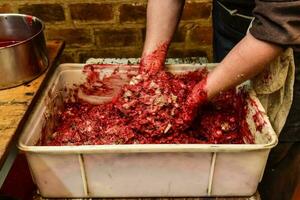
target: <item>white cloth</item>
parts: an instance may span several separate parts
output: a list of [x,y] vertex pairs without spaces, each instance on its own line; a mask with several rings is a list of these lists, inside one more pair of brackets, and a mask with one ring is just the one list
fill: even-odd
[[253,88],[266,111],[275,132],[279,135],[286,121],[289,111],[291,107],[293,96],[293,90],[295,71],[295,67],[293,55],[293,50],[290,48],[288,48],[277,58],[261,73],[252,80]]

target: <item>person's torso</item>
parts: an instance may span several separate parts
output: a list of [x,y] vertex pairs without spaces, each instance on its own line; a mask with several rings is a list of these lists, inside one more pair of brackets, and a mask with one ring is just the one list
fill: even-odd
[[232,10],[237,9],[239,13],[245,15],[252,16],[252,10],[254,9],[255,5],[255,1],[253,0],[216,0],[218,1],[228,8]]

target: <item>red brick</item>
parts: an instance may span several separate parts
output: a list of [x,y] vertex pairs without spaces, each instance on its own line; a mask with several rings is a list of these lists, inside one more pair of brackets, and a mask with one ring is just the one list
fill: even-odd
[[64,10],[62,6],[59,4],[34,4],[28,5],[30,4],[25,4],[19,8],[19,13],[27,14],[35,16],[41,19],[46,22],[63,21],[65,20]]
[[0,13],[11,13],[12,11],[12,9],[10,5],[8,4],[4,4],[0,5]]
[[174,48],[170,48],[168,53],[168,57],[175,58],[193,57],[207,57],[208,54],[209,53],[204,50],[199,48],[200,49],[184,49]]
[[205,45],[211,45],[212,43],[212,28],[210,27],[203,27],[197,26],[192,30],[190,34],[190,38],[191,42],[196,43],[194,44]]
[[88,20],[107,21],[112,20],[113,18],[113,8],[111,4],[106,4],[86,3],[79,3],[77,4],[73,4],[69,5],[72,19],[76,20],[80,20],[84,21]]
[[87,59],[92,58],[137,58],[141,56],[141,51],[143,51],[139,48],[132,49],[124,48],[117,48],[105,49],[101,48],[98,50],[87,51],[79,53],[79,61],[83,63],[84,61],[85,63]]
[[139,35],[140,34],[140,30],[136,29],[131,29],[128,28],[119,30],[111,29],[97,29],[95,33],[95,36],[98,42],[99,46],[104,47],[116,47],[133,46],[137,46],[141,43]]
[[207,19],[210,17],[211,13],[211,3],[186,3],[184,7],[183,13],[182,16],[182,20],[188,20],[203,19]]
[[87,45],[91,43],[92,43],[92,37],[89,30],[85,29],[78,29],[69,28],[65,29],[47,29],[46,31],[48,40],[49,39],[60,39],[65,41],[67,46],[76,46]]
[[126,4],[122,4],[119,9],[120,15],[120,22],[144,22],[146,18],[146,5],[127,4]]

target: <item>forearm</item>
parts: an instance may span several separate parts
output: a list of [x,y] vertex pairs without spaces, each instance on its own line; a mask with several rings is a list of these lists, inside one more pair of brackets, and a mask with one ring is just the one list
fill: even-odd
[[279,46],[266,42],[254,38],[249,32],[230,52],[216,68],[209,74],[205,88],[207,92],[208,99],[212,98],[220,92],[235,86],[251,78],[261,72],[264,68],[268,64],[279,55],[282,50]]
[[160,45],[167,42],[169,46],[169,44],[176,29],[181,13],[184,4],[184,0],[149,0],[147,7],[147,20],[146,37],[144,45],[143,54],[144,56],[154,51]]

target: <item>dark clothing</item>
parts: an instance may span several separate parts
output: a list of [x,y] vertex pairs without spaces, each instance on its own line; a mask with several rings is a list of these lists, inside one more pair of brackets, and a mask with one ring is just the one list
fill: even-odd
[[[255,7],[255,0],[219,0],[219,2],[220,2],[228,8],[232,10],[233,10],[237,9],[238,11],[237,12],[244,15],[252,16],[252,12]],[[213,0],[215,1],[217,0]]]
[[[232,15],[221,6],[217,1],[213,1],[213,27],[214,25],[213,32],[213,48],[214,62],[220,62],[239,41],[244,37],[250,24],[251,19],[247,19],[235,16]],[[233,10],[235,8],[229,8]]]
[[[258,188],[262,200],[290,200],[295,192],[296,188],[300,183],[300,92],[300,52],[294,52],[296,71],[295,76],[294,93],[292,106],[285,125],[280,135],[279,144],[271,150],[266,167],[263,178]],[[257,1],[258,3],[254,11],[254,14],[256,18],[250,31],[253,36],[259,39],[285,46],[291,46],[298,51],[300,42],[300,7],[299,9],[300,1],[277,1],[278,4],[282,4],[283,10],[276,5],[272,7],[270,1]],[[251,20],[250,19],[233,16],[215,1],[213,1],[213,23],[214,31],[213,40],[214,62],[220,62],[233,47],[243,38],[246,33]],[[245,15],[249,14],[253,6],[249,5],[254,1],[242,0],[221,0],[224,5],[231,10],[237,9],[240,14]],[[297,12],[292,9],[285,10],[289,7],[287,4],[297,4]],[[266,2],[267,6],[261,5]]]
[[250,16],[251,15],[255,16],[250,32],[255,38],[273,43],[284,46],[288,46],[292,47],[296,51],[300,51],[300,0],[256,0],[254,3],[254,0],[221,0],[219,1],[228,8],[232,10],[237,9],[237,13]]
[[300,53],[295,53],[294,55],[296,68],[293,100],[291,108],[285,124],[279,138],[279,142],[277,146],[271,150],[266,167],[263,178],[259,186],[259,190],[262,200],[290,200],[295,192],[297,186],[300,187],[300,103]]
[[253,9],[253,14],[255,17],[252,28],[250,30],[251,34],[258,39],[278,44],[285,46],[290,46],[296,51],[300,52],[300,1],[288,1],[278,0],[274,2],[274,0],[265,1],[260,0],[256,0],[256,6],[254,10]]
[[276,147],[271,150],[265,170],[263,178],[258,188],[260,195],[262,200],[291,200],[296,191],[296,188],[300,186],[300,142],[280,142]]
[[293,100],[291,108],[285,124],[279,138],[280,141],[291,142],[297,141],[300,142],[300,52],[296,52],[294,53],[295,67],[295,79],[293,95]]
[[[232,15],[221,6],[217,1],[213,1],[213,24],[214,28],[213,33],[213,40],[214,62],[220,62],[235,45],[243,38],[247,31],[249,24],[250,26],[251,19],[248,19]],[[280,135],[280,141],[290,142],[299,141],[300,143],[300,76],[300,52],[295,52],[295,64],[296,68],[295,77],[294,90],[293,101],[287,121]],[[299,7],[298,18],[298,26],[299,30],[298,34],[300,34],[300,12],[300,8]],[[246,0],[238,0],[240,4],[234,4],[241,6],[242,2],[250,3]],[[281,38],[279,33],[278,35],[278,39],[274,38],[277,43],[282,43],[279,39]],[[239,7],[233,8],[231,5],[230,10],[238,9],[238,13],[240,9]],[[255,28],[255,24],[254,23],[250,32]],[[223,0],[226,2],[230,2],[235,0]],[[292,1],[297,2],[300,6],[300,1]],[[300,41],[298,43],[300,46]],[[300,39],[300,35],[299,36],[299,41]]]

